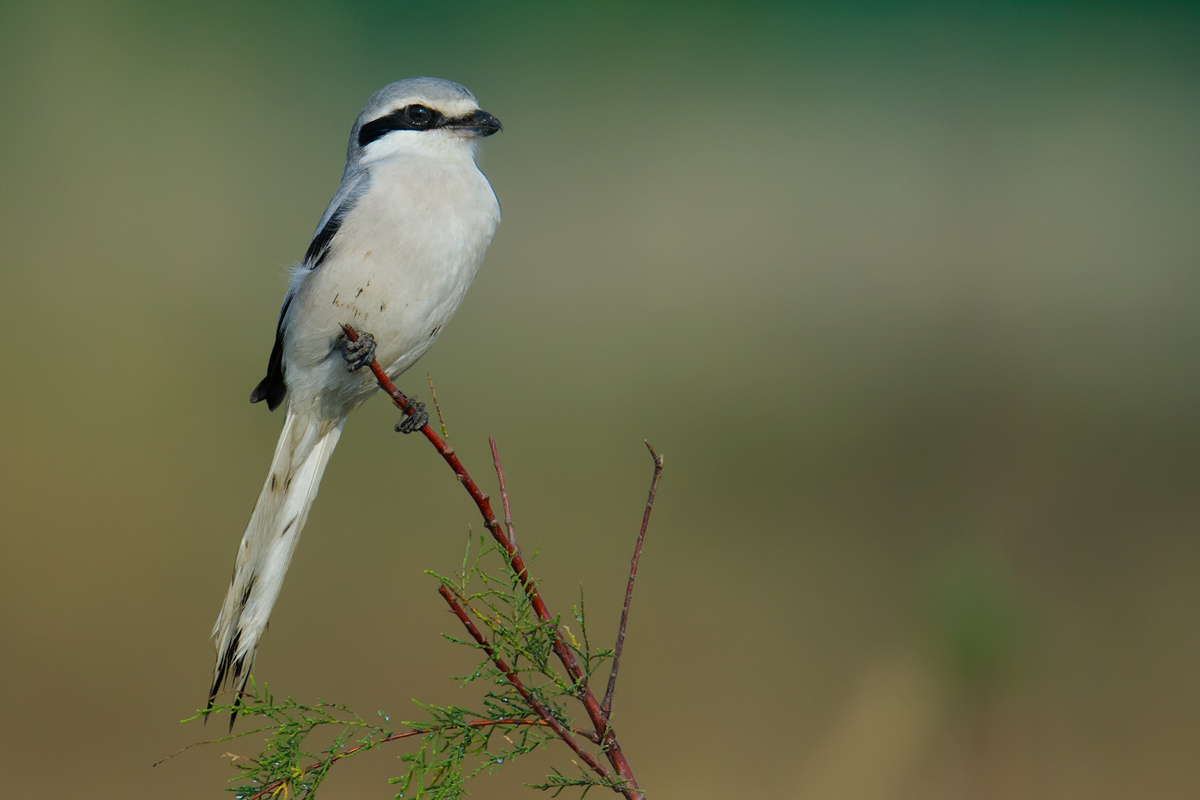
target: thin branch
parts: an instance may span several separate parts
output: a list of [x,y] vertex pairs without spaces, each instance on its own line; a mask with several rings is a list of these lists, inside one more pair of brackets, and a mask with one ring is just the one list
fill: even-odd
[[600,777],[610,782],[614,779],[611,771],[596,761],[592,755],[581,747],[569,731],[523,684],[515,672],[496,651],[473,622],[463,607],[447,587],[443,584],[439,588],[439,592],[467,630],[513,687],[525,701],[570,748]]
[[430,389],[431,396],[439,419],[441,433],[442,437],[448,441],[448,433],[445,420],[437,398],[431,374],[427,373],[427,378]]
[[658,455],[647,440],[645,443],[654,462],[654,470],[643,518],[632,558],[627,588],[625,596],[608,684],[601,706],[605,719],[609,719],[626,632],[629,611],[640,557],[655,498],[657,486],[664,464],[663,456]]
[[[504,549],[521,586],[540,621],[547,626],[553,625],[555,619],[550,613],[527,569],[520,549],[501,526],[492,509],[489,496],[481,491],[451,447],[427,423],[420,430],[452,469],[478,508],[486,526],[497,543]],[[613,730],[589,686],[584,672],[574,654],[564,641],[556,627],[553,631],[553,650],[577,688],[577,696],[583,705],[596,731],[603,732],[603,752],[616,771],[624,787],[621,791],[629,800],[639,800],[643,797]],[[410,417],[416,410],[403,393],[399,391],[374,359],[370,366],[379,386],[388,394],[394,405]],[[348,340],[355,343],[360,336],[351,325],[342,325],[343,330]]]
[[489,443],[492,453],[494,466],[498,479],[500,488],[506,528],[509,542],[515,546],[516,536],[512,519],[508,493],[502,468],[496,444],[493,438],[489,436]]

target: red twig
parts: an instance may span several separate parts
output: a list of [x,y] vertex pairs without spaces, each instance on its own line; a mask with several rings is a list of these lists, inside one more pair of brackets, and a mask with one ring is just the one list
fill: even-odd
[[439,591],[459,620],[500,671],[526,702],[571,749],[595,772],[608,781],[613,779],[612,772],[602,765],[587,751],[583,749],[567,729],[523,684],[515,672],[495,650],[470,618],[463,606],[446,586],[441,585]]
[[[520,549],[501,526],[492,509],[489,496],[481,491],[457,456],[454,449],[443,441],[430,425],[426,423],[420,430],[452,469],[476,505],[489,532],[506,553],[521,586],[541,622],[548,626],[554,625],[555,619],[550,613],[527,570]],[[631,768],[599,703],[588,686],[585,674],[574,655],[563,639],[556,627],[553,631],[553,649],[576,687],[577,695],[602,742],[602,751],[616,772],[616,777],[623,785],[621,792],[630,800],[642,800],[643,795],[638,786]],[[415,410],[405,395],[397,389],[377,362],[372,360],[371,369],[379,385],[389,396],[394,405],[411,417]],[[342,325],[345,336],[352,342],[358,341],[358,333],[349,325]]]
[[[295,776],[270,782],[252,796],[247,800],[259,800],[272,795],[287,783],[296,781],[328,763],[330,764],[366,748],[376,746],[398,740],[429,734],[429,730],[416,729],[414,730],[391,734],[374,742],[363,743],[336,754],[327,762],[320,762],[310,765]],[[541,719],[507,718],[472,721],[466,723],[467,727],[476,728],[499,726],[533,726],[550,727],[548,721]],[[571,732],[590,738],[595,734],[570,727]]]
[[612,702],[625,638],[629,611],[641,552],[653,506],[657,487],[664,461],[648,442],[645,442],[654,462],[654,470],[641,526],[633,554],[627,586],[607,689],[600,708],[607,720],[611,714]]
[[[566,644],[556,626],[553,632],[553,646],[556,654],[576,686],[576,696],[583,705],[597,732],[602,735],[603,751],[629,790],[624,792],[628,798],[641,798],[642,794],[607,717],[590,688],[586,675],[579,665],[574,653]],[[495,540],[501,545],[512,560],[513,568],[521,579],[522,586],[540,620],[549,627],[554,621],[539,594],[535,583],[528,577],[520,551],[516,543],[514,529],[509,528],[509,538],[501,537],[498,524],[494,527],[489,526]],[[503,486],[503,473],[495,441],[489,437],[498,478]]]

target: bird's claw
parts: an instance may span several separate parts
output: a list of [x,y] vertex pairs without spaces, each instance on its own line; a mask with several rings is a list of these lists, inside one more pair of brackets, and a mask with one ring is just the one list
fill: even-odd
[[338,338],[337,343],[341,350],[342,357],[348,362],[348,372],[355,372],[363,367],[368,366],[375,360],[376,344],[375,338],[369,333],[360,333],[358,340],[353,342],[343,333]]
[[408,407],[413,409],[413,413],[403,418],[396,424],[395,428],[396,432],[407,434],[420,430],[428,424],[429,418],[426,412],[424,404],[416,400],[415,396],[408,399]]

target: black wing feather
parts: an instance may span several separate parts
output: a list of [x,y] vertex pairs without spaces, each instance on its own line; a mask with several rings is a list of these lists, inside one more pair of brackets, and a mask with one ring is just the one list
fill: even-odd
[[266,399],[270,411],[274,411],[282,402],[286,395],[287,389],[283,366],[283,351],[284,321],[292,299],[290,294],[286,299],[281,310],[274,344],[269,360],[267,374],[254,389],[250,397],[250,403],[256,403]]
[[[292,299],[289,293],[281,310],[274,345],[269,359],[267,373],[251,393],[250,402],[256,403],[266,399],[269,410],[274,411],[283,401],[287,392],[287,387],[283,363],[283,346],[285,318]],[[311,241],[301,264],[309,270],[314,270],[321,266],[329,254],[333,240],[347,215],[357,201],[357,194],[353,194],[341,204]]]
[[310,270],[318,268],[327,257],[334,237],[340,228],[346,215],[350,209],[351,201],[347,201],[335,212],[312,240],[306,252],[303,263]]

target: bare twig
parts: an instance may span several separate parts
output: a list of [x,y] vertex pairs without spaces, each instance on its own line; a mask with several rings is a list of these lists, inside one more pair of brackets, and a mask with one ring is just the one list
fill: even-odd
[[647,441],[645,443],[654,462],[654,470],[643,518],[632,559],[628,581],[607,689],[601,704],[601,709],[606,720],[610,717],[613,697],[625,638],[629,611],[641,552],[655,498],[656,491],[664,460]]
[[502,467],[500,461],[496,444],[493,438],[489,436],[489,443],[493,458],[493,462],[500,488],[506,528],[510,544],[515,546],[516,540],[515,528],[513,524],[508,494]]
[[442,437],[447,440],[449,438],[445,420],[437,398],[431,374],[427,373],[427,379],[429,384],[431,396],[439,419],[439,425]]
[[[492,509],[489,496],[481,491],[451,447],[427,423],[420,430],[452,469],[478,508],[486,526],[495,540],[505,551],[519,582],[539,620],[548,627],[554,625],[555,618],[551,615],[526,567],[521,551],[501,525]],[[576,693],[596,731],[602,736],[602,751],[616,772],[622,787],[621,792],[630,800],[642,800],[643,796],[613,730],[589,686],[584,671],[556,627],[553,631],[553,649],[576,688]],[[371,369],[379,385],[389,396],[394,404],[410,417],[416,410],[405,395],[397,389],[377,362],[372,360]],[[342,325],[348,341],[357,342],[359,335],[351,325]]]

